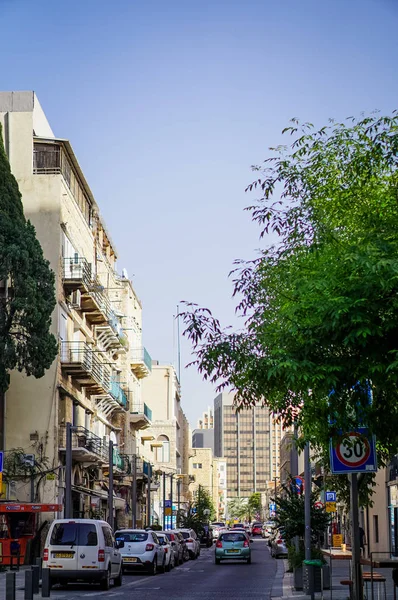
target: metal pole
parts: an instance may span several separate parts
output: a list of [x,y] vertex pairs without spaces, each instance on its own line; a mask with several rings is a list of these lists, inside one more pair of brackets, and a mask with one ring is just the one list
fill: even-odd
[[174,474],[170,474],[170,492],[171,510],[171,529],[173,529],[173,478]]
[[166,528],[166,514],[165,510],[166,494],[166,473],[163,471],[163,516],[163,529],[165,532]]
[[353,590],[354,600],[362,600],[363,598],[362,576],[360,560],[360,550],[359,527],[359,516],[358,493],[358,482],[356,472],[349,475],[350,483],[350,493],[351,515],[351,536],[352,558],[352,572]]
[[132,495],[131,502],[132,500],[132,528],[134,529],[136,528],[137,514],[137,457],[135,454],[133,457],[133,474],[132,487],[131,491]]
[[147,527],[151,527],[151,493],[150,489],[151,483],[151,466],[152,465],[148,464],[148,468],[147,487]]
[[114,445],[112,439],[109,442],[109,482],[108,505],[108,522],[112,530],[114,525],[113,506],[113,449]]
[[30,493],[31,503],[34,503],[35,501],[35,491],[34,482],[35,480],[34,469],[31,470],[30,481]]
[[181,481],[179,477],[177,480],[177,519],[176,526],[179,527],[180,525],[180,489]]
[[72,497],[71,488],[72,466],[72,424],[68,422],[66,425],[66,448],[65,471],[65,493],[64,514],[65,518],[72,518]]
[[310,447],[309,442],[307,442],[304,449],[304,466],[305,488],[305,559],[310,561],[311,557],[311,477],[310,454]]

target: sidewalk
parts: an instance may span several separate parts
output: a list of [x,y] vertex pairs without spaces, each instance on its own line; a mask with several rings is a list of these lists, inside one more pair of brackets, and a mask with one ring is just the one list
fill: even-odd
[[[293,586],[293,573],[287,572],[288,566],[288,560],[277,559],[277,570],[273,587],[271,593],[271,597],[280,600],[285,600],[293,598],[296,600],[308,600],[310,596],[303,594],[302,590],[296,591]],[[338,561],[333,561],[331,577],[331,589],[324,591],[323,595],[326,600],[347,600],[349,597],[349,591],[348,586],[341,585],[340,581],[349,578],[349,561],[340,560]],[[374,571],[381,574],[386,578],[386,584],[387,600],[394,600],[394,589],[391,572],[391,569],[378,569]],[[374,584],[374,600],[384,600],[384,587],[380,587],[380,596],[378,595],[379,589],[379,584]],[[371,600],[371,592],[369,583],[368,590],[368,600]],[[320,599],[321,593],[316,593],[315,598]],[[364,566],[364,572],[370,571],[370,568]]]

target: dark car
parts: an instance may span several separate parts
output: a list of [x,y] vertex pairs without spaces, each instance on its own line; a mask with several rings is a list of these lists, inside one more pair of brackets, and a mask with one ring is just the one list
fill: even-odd
[[211,528],[205,525],[199,535],[200,544],[205,546],[207,547],[211,547],[213,543],[213,534]]
[[259,535],[261,535],[262,531],[262,523],[258,522],[254,522],[252,526],[252,536]]

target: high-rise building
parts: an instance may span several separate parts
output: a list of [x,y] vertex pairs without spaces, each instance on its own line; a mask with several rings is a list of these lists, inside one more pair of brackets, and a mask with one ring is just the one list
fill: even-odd
[[214,429],[194,429],[192,436],[192,448],[211,448],[214,455]]
[[271,477],[270,419],[268,408],[259,406],[237,412],[234,403],[234,393],[221,393],[214,399],[215,450],[215,457],[225,457],[227,468],[227,495],[228,499],[235,497],[248,497],[254,492],[264,492],[267,488],[267,483]]
[[202,418],[198,420],[198,424],[197,429],[213,429],[214,425],[213,409],[209,406],[206,411],[203,413]]

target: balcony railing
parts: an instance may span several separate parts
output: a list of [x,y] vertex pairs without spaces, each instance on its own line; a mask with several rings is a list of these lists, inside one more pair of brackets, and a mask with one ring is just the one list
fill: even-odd
[[144,346],[137,348],[132,348],[130,351],[130,359],[131,365],[133,370],[139,378],[147,376],[152,370],[152,361],[151,357],[149,353]]
[[[93,462],[98,460],[105,461],[107,460],[109,453],[108,445],[99,437],[86,428],[80,426],[72,427],[72,452],[75,456],[75,458],[79,457],[83,460],[89,462],[89,461]],[[66,450],[66,425],[61,425],[59,429],[59,450]]]
[[127,409],[128,401],[127,397],[127,393],[122,389],[119,383],[113,378],[111,378],[110,391],[109,389],[110,394],[123,408]]
[[71,286],[76,288],[83,287],[84,289],[88,289],[92,280],[92,275],[91,264],[84,258],[78,256],[76,253],[73,257],[67,257],[63,259],[63,275],[64,285]]
[[93,352],[92,347],[85,342],[61,342],[60,352],[61,354],[61,363],[62,367],[66,372],[79,381],[83,387],[98,387],[105,392],[109,392],[111,384],[111,371],[109,367],[101,362],[99,352]]
[[144,415],[149,422],[153,421],[152,420],[152,410],[144,403],[134,403],[130,405],[130,414],[135,415]]

